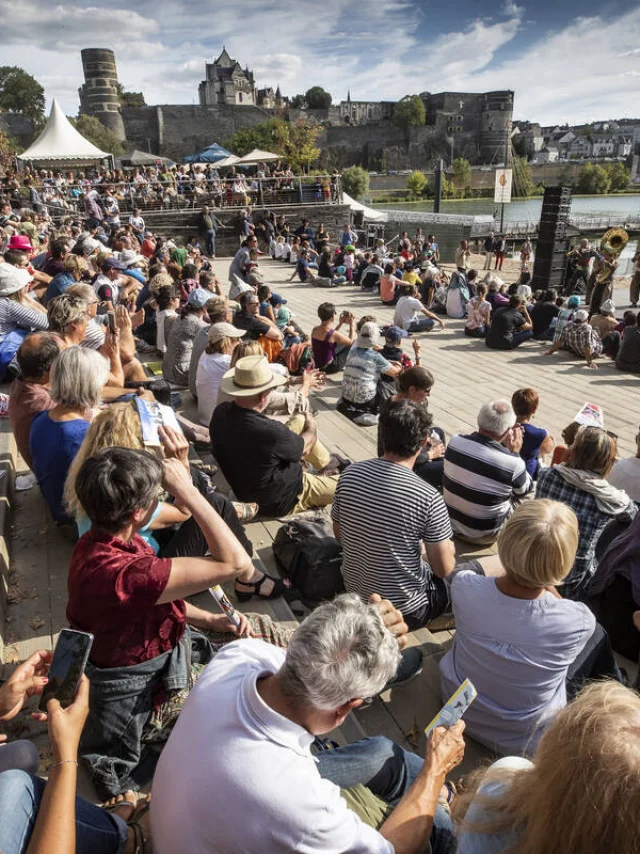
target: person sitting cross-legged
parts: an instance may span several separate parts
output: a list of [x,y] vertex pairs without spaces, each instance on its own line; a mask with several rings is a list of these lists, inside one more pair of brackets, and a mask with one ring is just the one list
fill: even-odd
[[[220,385],[221,391],[234,399],[216,405],[210,425],[210,432],[213,454],[239,501],[257,501],[262,515],[281,516],[331,504],[335,490],[337,475],[342,464],[328,452],[318,440],[316,423],[312,415],[306,412],[293,416],[286,426],[263,414],[269,403],[271,391],[287,382],[284,376],[273,373],[265,355],[243,357],[224,375]],[[317,473],[307,471],[302,461],[310,463]]]
[[452,532],[446,507],[439,493],[412,471],[416,460],[429,438],[431,419],[424,408],[408,400],[399,400],[386,403],[380,418],[379,432],[384,453],[381,458],[354,463],[340,475],[332,508],[333,530],[342,547],[342,574],[346,589],[365,598],[378,591],[399,609],[411,630],[421,627],[442,614],[450,602],[445,580],[456,564],[452,541]]
[[619,332],[609,333],[603,341],[597,332],[588,321],[588,312],[581,308],[573,314],[573,319],[564,326],[559,340],[556,340],[551,350],[545,351],[541,355],[552,355],[560,349],[565,349],[586,360],[587,366],[591,369],[597,369],[595,359],[603,354],[604,350],[615,340],[619,344]]
[[[192,690],[160,758],[153,784],[151,823],[155,854],[214,851],[235,854],[250,852],[370,854],[417,854],[431,849],[432,854],[449,854],[456,845],[447,809],[438,803],[446,776],[463,758],[462,720],[449,729],[437,728],[429,736],[425,761],[384,737],[369,738],[330,750],[321,750],[317,738],[341,725],[352,711],[362,706],[364,698],[376,695],[395,674],[399,663],[398,641],[384,625],[376,606],[363,603],[356,596],[345,594],[313,611],[293,633],[286,652],[256,640],[233,643],[218,653]],[[391,607],[391,616],[401,616]]]

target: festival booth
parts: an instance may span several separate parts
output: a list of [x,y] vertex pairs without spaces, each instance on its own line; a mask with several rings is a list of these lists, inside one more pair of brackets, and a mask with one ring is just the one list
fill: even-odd
[[254,165],[263,162],[269,162],[281,159],[281,155],[275,154],[255,148],[243,157],[238,160],[238,165]]
[[169,158],[135,149],[117,158],[116,159],[116,165],[120,165],[129,168],[133,167],[156,166],[161,164],[170,167],[175,165],[175,162]]
[[218,143],[213,143],[200,152],[183,158],[183,162],[198,165],[216,164],[221,161],[232,156],[230,152]]
[[50,114],[45,128],[32,145],[16,158],[21,166],[28,164],[37,168],[58,169],[73,169],[102,164],[106,160],[113,169],[113,155],[102,151],[78,132],[70,123],[56,100],[53,99]]

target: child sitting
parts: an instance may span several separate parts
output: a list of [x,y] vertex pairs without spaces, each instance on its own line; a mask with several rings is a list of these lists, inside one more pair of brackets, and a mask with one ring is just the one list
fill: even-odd
[[552,452],[556,441],[546,430],[536,427],[530,423],[538,408],[539,402],[539,395],[533,388],[523,388],[515,392],[512,397],[512,406],[516,415],[517,423],[521,425],[523,432],[523,440],[520,455],[525,462],[527,470],[533,479],[537,479],[540,466],[540,456]]
[[[403,337],[407,337],[404,331],[397,326],[391,325],[384,330],[384,345],[380,351],[381,355],[389,361],[400,363],[403,370],[413,367],[413,362],[399,345]],[[392,384],[395,383],[395,378],[390,376],[382,375],[381,380]],[[416,339],[413,345],[418,344],[418,352],[419,350],[419,344]]]

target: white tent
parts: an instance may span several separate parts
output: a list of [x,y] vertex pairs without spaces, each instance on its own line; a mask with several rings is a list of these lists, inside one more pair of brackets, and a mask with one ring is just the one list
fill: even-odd
[[111,157],[110,153],[103,152],[79,133],[71,124],[54,98],[48,121],[43,131],[29,148],[18,156],[19,160],[49,165],[56,163],[66,166],[77,166],[89,164]]
[[385,222],[389,219],[385,211],[376,210],[370,207],[364,205],[350,197],[347,193],[343,192],[342,195],[343,203],[349,206],[352,211],[363,212],[364,218],[370,221]]
[[280,155],[261,150],[256,148],[240,159],[238,162],[242,164],[253,164],[263,162],[279,160],[281,157]]
[[240,158],[232,154],[227,157],[217,161],[213,163],[204,163],[192,164],[199,166],[212,166],[216,169],[225,167],[229,167],[236,164],[240,162]]

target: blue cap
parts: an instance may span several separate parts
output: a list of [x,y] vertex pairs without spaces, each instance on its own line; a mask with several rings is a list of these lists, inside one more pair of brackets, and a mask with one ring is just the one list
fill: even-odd
[[568,298],[567,305],[570,308],[578,308],[581,304],[581,297],[578,295],[573,295]]
[[191,306],[199,308],[204,308],[208,302],[214,295],[213,293],[202,288],[197,288],[189,294],[187,302]]
[[402,331],[397,325],[392,325],[387,327],[384,333],[385,340],[391,343],[399,343],[402,339],[403,336]]

